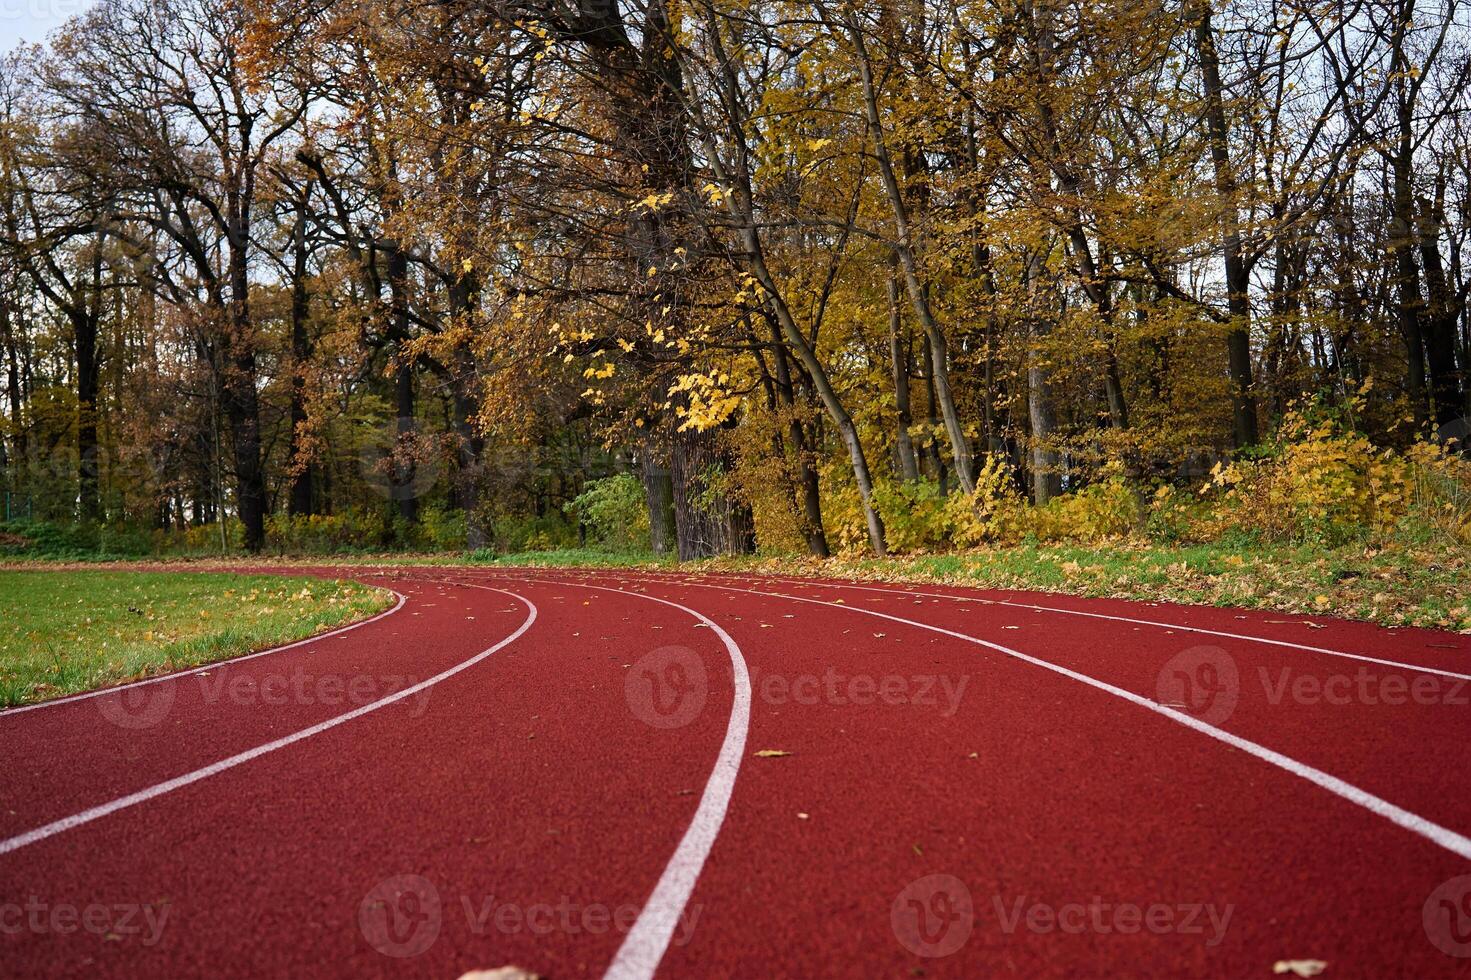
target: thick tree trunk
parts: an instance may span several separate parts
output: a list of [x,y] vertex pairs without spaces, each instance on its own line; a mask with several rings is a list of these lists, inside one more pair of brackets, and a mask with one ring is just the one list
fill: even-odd
[[225,412],[231,429],[237,490],[237,508],[244,532],[244,545],[250,552],[257,552],[263,547],[266,500],[261,448],[255,340],[248,299],[248,266],[249,228],[244,218],[233,221],[229,236],[229,278],[231,295],[227,315],[223,363],[226,373],[221,389]]
[[897,282],[892,274],[887,282],[889,310],[889,337],[891,372],[895,393],[897,415],[896,434],[896,452],[902,476],[906,482],[916,482],[919,478],[918,464],[910,431],[913,422],[910,399],[910,385],[909,356],[907,340],[901,333],[902,321]]
[[674,548],[676,540],[672,478],[670,468],[657,457],[650,444],[646,443],[641,449],[639,455],[641,481],[644,488],[650,523],[651,548],[655,555],[667,555]]
[[1424,334],[1433,422],[1438,426],[1444,426],[1462,417],[1464,402],[1461,389],[1463,381],[1457,365],[1458,326],[1462,310],[1447,280],[1440,252],[1441,210],[1439,203],[1426,200],[1420,203],[1419,245],[1429,300]]
[[1236,180],[1231,168],[1228,131],[1219,61],[1211,19],[1210,0],[1194,0],[1196,6],[1195,25],[1196,52],[1200,62],[1206,107],[1206,118],[1216,189],[1223,212],[1222,248],[1230,323],[1226,338],[1233,410],[1233,438],[1238,449],[1254,444],[1259,440],[1256,401],[1253,386],[1250,341],[1250,271],[1242,248],[1236,198]]
[[[466,548],[474,550],[488,546],[490,536],[480,501],[485,481],[484,462],[485,440],[475,420],[478,408],[478,380],[476,359],[472,349],[460,346],[453,354],[451,384],[454,417],[453,422],[457,437],[457,460],[458,468],[455,499],[466,520]],[[474,323],[479,303],[480,283],[474,272],[463,272],[456,277],[449,290],[450,308],[464,324]]]
[[1407,389],[1417,422],[1429,418],[1425,361],[1426,349],[1422,328],[1422,302],[1420,293],[1411,169],[1410,120],[1402,111],[1402,128],[1399,148],[1392,162],[1392,222],[1390,249],[1394,266],[1397,322],[1406,347],[1407,365]]
[[83,521],[94,522],[100,519],[98,414],[97,405],[99,379],[95,309],[81,308],[72,318],[77,389],[77,444],[79,463],[79,490],[80,516]]
[[712,482],[723,478],[732,469],[729,453],[720,446],[717,430],[675,432],[672,444],[670,471],[674,517],[679,560],[684,561],[724,554],[750,553],[754,551],[754,527],[750,509]]
[[77,392],[77,444],[79,464],[79,498],[81,519],[86,522],[95,522],[103,518],[99,488],[99,447],[98,428],[100,373],[98,341],[101,312],[102,250],[98,242],[91,250],[89,282],[84,295],[74,297],[68,311],[72,323]]

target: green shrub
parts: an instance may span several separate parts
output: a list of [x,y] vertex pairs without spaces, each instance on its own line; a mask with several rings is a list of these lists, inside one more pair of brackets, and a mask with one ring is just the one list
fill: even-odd
[[582,492],[564,508],[569,516],[583,525],[595,543],[614,550],[646,549],[650,533],[649,518],[644,491],[640,480],[629,474],[619,474],[611,477],[589,481]]
[[497,551],[504,552],[540,551],[575,547],[578,542],[577,530],[567,523],[560,513],[553,512],[537,517],[501,516],[492,522],[490,530]]

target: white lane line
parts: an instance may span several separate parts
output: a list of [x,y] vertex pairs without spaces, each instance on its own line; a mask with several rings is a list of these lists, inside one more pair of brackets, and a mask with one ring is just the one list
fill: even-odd
[[677,848],[605,974],[605,980],[647,980],[654,976],[724,821],[743,755],[749,726],[751,691],[746,663],[738,645],[723,628],[702,613],[681,604],[655,596],[605,586],[514,576],[512,580],[608,591],[656,602],[685,612],[707,626],[721,640],[727,650],[733,674],[734,698],[724,738],[698,807]]
[[[288,644],[259,651],[224,660],[215,661],[193,668],[99,689],[92,691],[1,710],[0,719],[18,715],[26,712],[75,702],[187,676],[236,664],[256,658],[291,650],[308,644],[332,638],[378,621],[399,611],[408,598],[395,590],[387,589],[399,599],[393,607],[369,618]],[[380,585],[373,588],[387,588]]]
[[[980,597],[855,585],[818,579],[799,579],[771,576],[767,577],[733,576],[738,581],[751,582],[772,581],[791,586],[807,585],[881,593],[886,595],[926,597],[1001,606],[1112,621],[1193,633],[1287,648],[1407,670],[1411,672],[1441,676],[1453,679],[1471,681],[1471,673],[1463,673],[1431,667],[1253,635],[1188,626],[1182,624],[1117,616],[1093,612]],[[648,581],[672,581],[649,576]]]
[[1304,779],[1401,827],[1465,859],[1471,860],[1471,839],[1393,804],[1350,783],[1263,746],[1201,721],[1194,717],[1098,679],[1000,645],[958,632],[877,611],[798,596],[690,582],[684,584],[798,601],[865,614],[925,629],[979,645],[1064,676],[1125,700],[1256,757],[1287,772]]
[[0,856],[127,808],[156,798],[303,740],[414,695],[478,663],[522,636],[537,618],[537,607],[522,596],[500,589],[489,589],[518,599],[528,607],[528,616],[518,629],[489,648],[446,670],[412,686],[312,726],[193,771],[47,824],[25,833],[0,841]]
[[[827,582],[813,582],[829,588],[844,588],[888,594],[918,596],[994,605],[1162,628],[1282,647],[1398,668],[1413,672],[1471,681],[1471,673],[1462,673],[1421,665],[1379,658],[1282,640],[1199,627],[1077,610],[986,598],[897,589],[888,589]],[[782,580],[786,585],[798,584],[790,579]]]

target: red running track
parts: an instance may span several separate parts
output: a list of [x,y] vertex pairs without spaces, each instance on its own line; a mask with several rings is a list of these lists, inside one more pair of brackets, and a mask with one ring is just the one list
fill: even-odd
[[397,610],[345,632],[156,682],[0,715],[0,976],[447,977],[514,964],[544,976],[1270,976],[1281,961],[1326,961],[1325,977],[1471,976],[1471,638],[1275,614],[906,585],[636,573],[420,568],[322,570],[392,587],[404,598]]

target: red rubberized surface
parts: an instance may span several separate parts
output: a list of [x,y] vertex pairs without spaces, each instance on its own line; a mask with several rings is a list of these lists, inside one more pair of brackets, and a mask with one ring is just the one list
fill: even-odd
[[[1278,960],[1326,960],[1325,977],[1471,976],[1471,860],[1301,777],[1105,691],[963,639],[858,611],[870,610],[979,638],[1189,712],[1222,730],[1337,777],[1453,833],[1471,836],[1471,686],[1415,667],[1471,674],[1468,637],[1274,614],[932,587],[853,585],[735,577],[430,568],[321,571],[394,587],[409,598],[399,612],[344,635],[141,689],[0,717],[0,839],[14,836],[301,730],[462,663],[516,631],[528,616],[516,593],[537,607],[536,621],[513,643],[423,692],[167,793],[0,854],[0,976],[449,976],[513,963],[551,978],[602,975],[681,842],[714,767],[735,697],[728,653],[713,631],[655,596],[707,615],[737,643],[751,676],[750,728],[729,809],[659,966],[659,976],[1270,976]],[[1402,662],[1400,668],[1175,629],[1190,625]],[[1037,610],[1034,604],[1169,624],[1158,627]],[[147,707],[167,688],[173,699],[150,725]],[[285,678],[284,704],[259,692]],[[1209,695],[1179,687],[1181,669]]]

